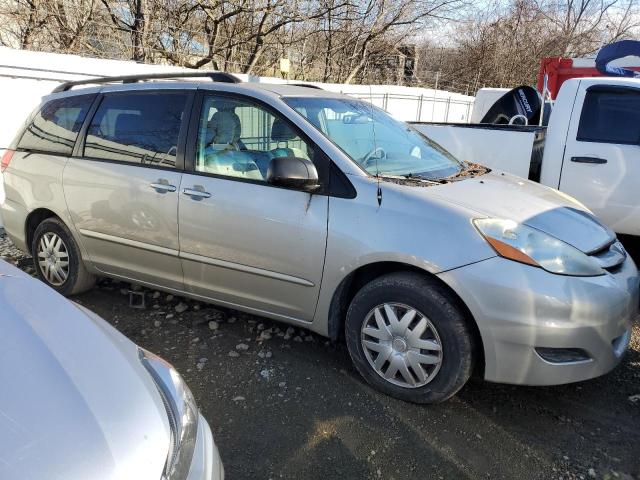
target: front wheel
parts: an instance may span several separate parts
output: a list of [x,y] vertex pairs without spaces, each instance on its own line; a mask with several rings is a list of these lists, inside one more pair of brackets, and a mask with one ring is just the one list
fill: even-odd
[[356,368],[369,384],[387,394],[400,399],[416,403],[438,403],[450,398],[466,383],[473,370],[473,340],[467,321],[455,297],[442,285],[426,276],[415,273],[404,272],[384,275],[365,285],[355,296],[348,310],[345,328],[348,350]]
[[45,283],[63,295],[71,295],[80,293],[91,288],[95,282],[95,277],[88,272],[84,266],[79,249],[67,227],[58,218],[48,218],[38,225],[34,233],[32,247],[34,266],[39,278]]

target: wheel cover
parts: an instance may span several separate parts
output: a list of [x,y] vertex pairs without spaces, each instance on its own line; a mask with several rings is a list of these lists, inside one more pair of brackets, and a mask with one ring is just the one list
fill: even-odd
[[373,308],[367,315],[361,329],[361,342],[365,356],[376,373],[388,382],[404,388],[419,388],[429,383],[437,374],[442,364],[443,355],[441,340],[436,329],[426,316],[413,307],[397,303],[384,303]]
[[69,255],[67,247],[60,236],[52,232],[47,232],[41,236],[38,243],[37,254],[37,259],[42,275],[48,283],[54,286],[60,286],[65,283],[69,275]]

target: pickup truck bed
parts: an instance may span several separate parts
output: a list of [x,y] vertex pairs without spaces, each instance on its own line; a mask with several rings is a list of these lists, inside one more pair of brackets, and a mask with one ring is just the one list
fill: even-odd
[[547,127],[480,124],[471,125],[461,124],[413,123],[415,128],[447,149],[456,157],[521,176],[566,193],[581,202],[606,224],[619,234],[640,236],[640,79],[601,77],[566,80],[558,95]]
[[546,132],[546,127],[534,126],[440,123],[409,122],[413,127],[445,148],[458,159],[481,164],[493,169],[503,170],[539,183],[541,170]]

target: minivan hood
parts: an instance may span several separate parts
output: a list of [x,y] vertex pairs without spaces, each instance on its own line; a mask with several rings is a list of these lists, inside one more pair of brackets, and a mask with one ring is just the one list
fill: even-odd
[[41,283],[4,262],[0,261],[0,402],[0,478],[14,479],[83,480],[130,479],[157,480],[161,477],[169,446],[169,424],[161,399],[151,378],[137,358],[137,347],[100,318],[86,314],[78,307]]
[[504,173],[491,172],[482,176],[455,182],[428,189],[430,193],[448,201],[479,213],[483,216],[513,220],[545,232],[573,246],[586,253],[596,251],[609,244],[615,239],[615,233],[601,223],[579,202],[556,190]]

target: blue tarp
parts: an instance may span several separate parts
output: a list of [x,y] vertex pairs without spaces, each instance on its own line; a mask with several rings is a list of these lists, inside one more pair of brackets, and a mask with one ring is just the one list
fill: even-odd
[[640,57],[640,41],[630,40],[624,40],[607,45],[600,50],[596,58],[596,67],[602,74],[610,76],[631,77],[640,78],[640,73],[629,69],[609,65],[609,63],[617,59],[629,56],[635,56]]

